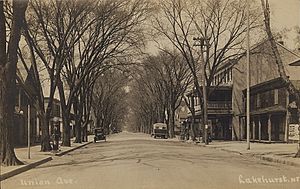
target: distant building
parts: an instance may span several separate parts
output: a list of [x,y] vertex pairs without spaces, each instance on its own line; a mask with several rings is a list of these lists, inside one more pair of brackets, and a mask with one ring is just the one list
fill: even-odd
[[[54,129],[54,125],[58,125],[61,133],[63,132],[62,129],[62,122],[61,105],[60,100],[59,100],[55,98],[53,99],[52,110],[50,114],[49,131],[50,136],[52,133],[53,135]],[[49,97],[45,97],[44,99],[45,109],[47,108],[49,101]]]

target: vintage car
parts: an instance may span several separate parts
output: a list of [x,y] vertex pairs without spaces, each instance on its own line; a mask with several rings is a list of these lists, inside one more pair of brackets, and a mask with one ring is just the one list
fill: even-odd
[[161,138],[168,138],[168,134],[167,125],[164,123],[156,123],[154,124],[153,125],[152,136],[154,136],[154,138],[160,137]]
[[95,135],[94,138],[94,142],[99,141],[97,140],[102,140],[106,141],[106,136],[103,129],[101,128],[95,128],[94,131]]

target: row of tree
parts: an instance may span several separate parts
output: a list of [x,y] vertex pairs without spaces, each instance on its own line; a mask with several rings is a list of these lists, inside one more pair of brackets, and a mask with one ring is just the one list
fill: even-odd
[[165,50],[160,52],[157,56],[149,56],[144,59],[140,67],[136,68],[135,75],[131,88],[132,88],[131,99],[131,109],[134,116],[133,121],[137,127],[137,130],[143,132],[150,133],[152,128],[153,123],[160,122],[168,124],[169,137],[174,137],[175,119],[175,112],[181,104],[185,92],[192,80],[191,74],[186,64],[185,60],[178,52],[174,51]]
[[92,106],[94,115],[96,119],[96,124],[95,122],[96,127],[103,128],[106,133],[109,134],[109,132],[117,132],[121,131],[125,121],[127,115],[128,109],[128,105],[127,101],[128,95],[128,88],[126,88],[127,84],[129,80],[129,76],[126,72],[114,69],[113,69],[101,75],[96,81],[93,94],[93,102]]
[[[140,48],[143,44],[143,29],[142,24],[149,10],[149,3],[144,0],[130,0],[126,1],[118,0],[83,1],[79,0],[51,0],[47,1],[39,0],[22,1],[14,0],[11,5],[9,1],[0,1],[1,45],[1,113],[1,162],[6,165],[12,165],[20,163],[15,156],[13,148],[12,129],[14,125],[13,119],[16,89],[15,85],[17,64],[23,64],[26,70],[32,77],[37,96],[32,101],[41,122],[41,151],[51,151],[49,132],[49,124],[55,95],[58,93],[60,100],[62,112],[63,133],[62,145],[70,147],[70,123],[73,116],[75,120],[76,142],[84,140],[82,133],[86,133],[86,129],[90,119],[95,88],[100,91],[101,75],[111,74],[108,70],[121,66],[126,66],[131,59],[140,53]],[[49,91],[49,103],[45,108],[44,99],[45,91]],[[118,117],[110,117],[106,122],[117,122]],[[111,106],[112,100],[107,104],[100,103],[102,107]],[[45,77],[48,85],[43,84]],[[21,42],[22,48],[18,47]],[[106,86],[105,82],[102,87]]]

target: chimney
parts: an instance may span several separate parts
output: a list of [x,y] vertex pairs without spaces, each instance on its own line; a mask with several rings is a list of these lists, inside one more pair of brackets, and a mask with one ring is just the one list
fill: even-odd
[[279,40],[278,43],[282,45],[284,45],[284,44],[283,40]]
[[278,35],[277,41],[279,44],[284,45],[283,37],[280,35],[279,37]]

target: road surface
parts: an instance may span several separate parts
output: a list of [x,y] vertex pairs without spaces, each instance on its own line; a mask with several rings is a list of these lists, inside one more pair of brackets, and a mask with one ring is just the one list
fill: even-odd
[[2,182],[2,189],[53,189],[137,189],[191,189],[230,188],[234,189],[239,188],[278,188],[282,189],[287,188],[300,188],[300,173],[299,168],[286,165],[271,163],[256,159],[218,150],[175,141],[176,140],[154,139],[148,135],[123,132],[109,137],[107,142],[99,142],[91,144],[61,157],[56,157],[51,161],[38,167],[8,179]]

